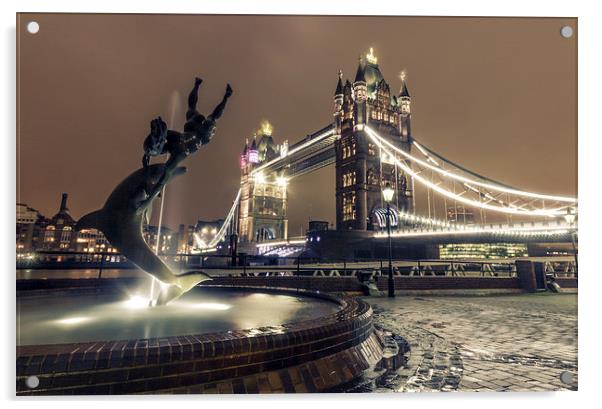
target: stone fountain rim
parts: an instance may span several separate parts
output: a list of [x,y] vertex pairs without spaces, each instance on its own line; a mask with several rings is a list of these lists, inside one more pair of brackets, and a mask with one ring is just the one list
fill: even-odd
[[[196,340],[196,342],[187,342],[190,344],[222,341],[227,340],[244,339],[261,335],[267,337],[280,335],[284,333],[309,332],[353,319],[364,319],[372,316],[372,310],[369,304],[356,298],[344,295],[336,295],[309,290],[280,287],[221,285],[204,284],[199,287],[269,293],[291,295],[300,295],[310,298],[316,298],[330,301],[337,304],[341,307],[337,312],[312,319],[280,324],[276,326],[250,328],[209,333],[133,339],[115,339],[72,343],[25,345],[16,347],[16,357],[58,354],[71,354],[77,351],[83,353],[97,344],[117,344],[124,343],[126,348],[132,350],[152,348],[151,343],[160,347],[167,341],[170,346],[170,340],[188,337]],[[43,292],[75,291],[82,290],[82,288],[53,288],[43,290]],[[262,331],[259,335],[248,335],[252,331]],[[24,291],[18,297],[27,296],[28,291]],[[132,346],[126,346],[135,340],[136,344]],[[38,290],[34,291],[39,294]],[[137,345],[141,343],[145,345]]]

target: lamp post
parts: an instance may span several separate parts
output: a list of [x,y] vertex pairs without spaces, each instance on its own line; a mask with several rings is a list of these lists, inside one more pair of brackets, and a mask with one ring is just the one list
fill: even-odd
[[391,229],[391,214],[390,203],[393,198],[394,190],[388,182],[385,187],[382,191],[384,199],[387,205],[386,221],[386,225],[388,238],[388,257],[389,261],[388,268],[389,268],[388,275],[388,297],[395,297],[392,261],[392,252]]
[[569,207],[566,214],[563,216],[565,220],[569,225],[570,232],[572,245],[574,254],[575,264],[575,276],[577,276],[578,270],[578,259],[577,248],[575,238],[575,227],[574,229],[576,218],[576,214],[572,212],[572,208]]

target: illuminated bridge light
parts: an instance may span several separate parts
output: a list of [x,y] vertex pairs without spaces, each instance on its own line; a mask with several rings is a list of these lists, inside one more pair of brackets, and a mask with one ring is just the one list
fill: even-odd
[[[449,198],[468,205],[484,209],[503,213],[536,216],[557,217],[566,213],[566,206],[550,209],[542,209],[538,208],[528,209],[514,207],[502,205],[498,206],[471,199],[455,193],[427,179],[414,170],[391,153],[389,149],[394,150],[407,158],[439,173],[444,173],[448,176],[472,184],[484,186],[492,189],[514,194],[520,196],[532,197],[557,201],[574,203],[577,199],[557,196],[543,195],[535,193],[521,191],[478,181],[449,173],[423,161],[396,147],[381,137],[371,128],[367,127],[366,130],[369,137],[385,154],[392,158],[396,166],[400,168],[406,173],[419,182],[436,192]],[[473,191],[477,190],[472,188]]]
[[255,183],[260,184],[265,184],[266,182],[266,178],[264,174],[265,173],[259,172],[253,175]]
[[[512,236],[532,237],[537,236],[551,236],[569,234],[570,230],[566,226],[546,227],[539,227],[535,226],[529,227],[511,227],[489,228],[485,226],[469,226],[461,225],[460,230],[411,230],[399,231],[391,233],[391,237],[409,237],[459,235],[481,234],[486,233],[499,235]],[[389,236],[384,233],[377,233],[373,235],[377,239],[385,239]]]
[[286,177],[282,176],[278,176],[276,179],[277,184],[282,187],[283,187],[287,186],[288,182],[288,180]]
[[[419,164],[447,177],[455,179],[459,181],[488,188],[489,189],[522,196],[572,203],[576,203],[578,199],[562,196],[548,195],[518,190],[469,178],[444,170],[427,162],[415,157],[399,148],[380,136],[367,125],[366,130],[368,134],[386,154],[394,157],[389,150],[390,149],[400,154],[409,160]],[[413,142],[422,152],[423,150],[417,142]],[[395,162],[400,162],[398,159],[394,158]]]

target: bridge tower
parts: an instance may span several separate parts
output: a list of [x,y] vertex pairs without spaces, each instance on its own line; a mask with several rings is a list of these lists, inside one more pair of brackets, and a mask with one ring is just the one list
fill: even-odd
[[251,145],[247,140],[240,158],[241,172],[241,192],[238,219],[238,235],[241,243],[257,242],[266,240],[287,239],[288,224],[287,215],[287,178],[282,174],[267,174],[261,171],[262,165],[284,154],[287,148],[286,142],[281,145],[275,145],[272,135],[272,126],[266,120],[254,136]]
[[335,142],[336,158],[336,222],[337,230],[375,230],[382,229],[382,217],[376,217],[386,206],[382,197],[382,188],[389,182],[396,192],[392,203],[393,207],[405,211],[412,211],[412,187],[411,178],[396,167],[391,159],[380,154],[378,147],[373,144],[363,128],[368,125],[382,136],[403,150],[410,152],[411,130],[411,99],[406,82],[405,73],[401,77],[402,83],[399,95],[394,95],[380,70],[372,49],[364,58],[360,58],[355,78],[352,84],[348,79],[344,82],[340,71],[334,98],[334,122],[337,138]]

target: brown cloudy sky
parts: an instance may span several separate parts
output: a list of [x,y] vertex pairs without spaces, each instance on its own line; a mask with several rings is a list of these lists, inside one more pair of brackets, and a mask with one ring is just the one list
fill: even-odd
[[[382,17],[225,16],[25,14],[18,21],[18,113],[18,199],[50,216],[57,210],[61,192],[69,192],[71,213],[77,218],[101,205],[115,184],[140,164],[142,142],[148,131],[148,122],[157,115],[173,119],[172,128],[182,129],[186,96],[196,75],[204,78],[199,107],[208,112],[219,100],[228,81],[235,91],[213,141],[186,162],[190,173],[169,185],[165,220],[170,224],[223,217],[239,185],[238,157],[245,141],[263,118],[272,121],[276,141],[295,141],[331,122],[332,97],[339,68],[353,80],[359,54],[373,46],[385,78],[396,90],[399,86],[398,72],[407,68],[413,101],[413,135],[448,158],[501,182],[546,193],[576,194],[576,38],[564,39],[558,33],[563,24],[577,25],[575,19],[545,19]],[[334,169],[330,168],[294,180],[290,187],[290,234],[295,235],[308,218],[334,220]],[[24,28],[29,20],[39,21],[41,29],[37,35],[29,35]]]

